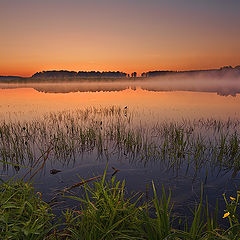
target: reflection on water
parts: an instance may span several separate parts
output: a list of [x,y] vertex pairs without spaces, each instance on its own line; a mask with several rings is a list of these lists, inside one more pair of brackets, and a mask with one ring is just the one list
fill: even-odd
[[[137,110],[141,114],[140,118],[144,118],[152,114],[151,119],[156,118],[155,121],[160,118],[165,119],[197,118],[201,117],[210,118],[238,118],[240,113],[239,109],[240,99],[240,95],[224,97],[220,96],[213,92],[170,91],[150,91],[138,88],[136,90],[129,88],[119,91],[105,91],[89,92],[89,83],[84,85],[86,91],[78,92],[68,92],[71,88],[75,88],[75,84],[62,87],[62,85],[45,84],[40,88],[45,88],[45,92],[38,92],[36,89],[41,87],[29,88],[10,88],[0,89],[0,118],[7,117],[27,119],[39,116],[51,111],[60,111],[92,106],[108,106],[115,105],[124,107],[127,106],[132,110]],[[47,91],[48,88],[58,89],[59,88],[65,88],[67,93],[62,93],[54,94]]]
[[[112,83],[89,83],[87,84],[57,85],[49,84],[19,87],[15,85],[4,85],[0,91],[0,157],[2,161],[25,165],[32,166],[52,143],[53,148],[43,170],[37,175],[36,184],[49,200],[54,188],[63,188],[79,181],[79,177],[86,178],[103,173],[106,163],[120,169],[119,178],[126,178],[129,190],[140,191],[144,192],[153,179],[158,187],[162,184],[173,189],[173,198],[177,205],[191,202],[199,193],[202,181],[212,202],[226,190],[230,191],[235,190],[239,187],[240,131],[240,95],[230,94],[235,96],[221,96],[213,90],[213,86],[202,86],[203,92],[194,88],[194,84],[188,86],[188,90],[176,84],[174,89],[167,85],[156,86],[152,85],[147,87],[142,83],[141,88],[136,85],[129,87],[127,83],[117,85]],[[17,174],[22,177],[27,170],[21,168],[1,164],[1,174]],[[50,174],[51,169],[62,170],[54,176]],[[230,86],[225,93],[234,87]],[[239,92],[237,86],[234,93]]]
[[41,83],[10,84],[4,83],[0,83],[0,88],[4,89],[17,88],[34,88],[36,91],[48,93],[58,93],[81,92],[117,91],[121,91],[130,88],[134,90],[140,88],[144,90],[153,91],[181,91],[204,92],[212,92],[222,96],[236,96],[236,94],[240,93],[240,76],[234,78],[228,75],[223,78],[217,78],[201,77],[201,75],[193,77],[183,75],[181,76],[167,76],[159,78],[152,78],[139,80],[133,80],[109,81],[105,82],[101,81],[87,81],[71,82]]

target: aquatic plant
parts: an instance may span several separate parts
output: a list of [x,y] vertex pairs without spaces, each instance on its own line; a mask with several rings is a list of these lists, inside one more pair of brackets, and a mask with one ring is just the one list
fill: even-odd
[[[171,169],[176,172],[180,169],[184,167],[187,172],[190,167],[194,170],[195,174],[204,168],[215,168],[227,170],[233,172],[233,177],[237,174],[240,168],[240,136],[239,129],[240,123],[238,120],[194,119],[192,120],[184,119],[180,121],[157,121],[149,123],[145,123],[139,120],[136,112],[121,107],[111,106],[112,107],[77,109],[74,111],[52,112],[46,115],[42,119],[25,121],[4,121],[0,122],[0,162],[6,172],[10,164],[4,164],[7,162],[18,165],[23,165],[32,167],[40,156],[45,152],[51,142],[53,149],[48,159],[49,163],[57,161],[63,165],[73,164],[80,161],[82,155],[91,153],[99,158],[105,158],[110,159],[113,155],[132,163],[137,163],[145,165],[156,162],[167,169]],[[13,170],[17,171],[20,169],[16,166]]]
[[68,239],[87,239],[91,240],[98,239],[142,239],[139,230],[141,227],[141,220],[139,215],[143,207],[137,207],[137,204],[141,196],[135,197],[128,199],[124,198],[125,182],[116,181],[114,176],[109,182],[105,182],[106,171],[101,180],[95,182],[92,187],[86,184],[84,185],[85,195],[80,197],[72,196],[67,196],[80,202],[80,206],[71,211],[67,210],[64,214],[65,220],[65,228],[64,233],[68,233],[71,237]]

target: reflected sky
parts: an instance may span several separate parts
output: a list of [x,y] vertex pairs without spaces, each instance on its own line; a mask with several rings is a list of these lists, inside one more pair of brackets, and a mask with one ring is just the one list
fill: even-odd
[[153,118],[168,119],[195,118],[239,118],[240,116],[239,108],[240,104],[240,96],[238,93],[235,97],[231,96],[220,96],[216,93],[200,92],[172,91],[152,91],[144,90],[140,88],[134,89],[129,88],[124,90],[116,91],[83,92],[53,93],[40,92],[32,88],[16,88],[12,89],[0,89],[0,117],[1,119],[10,117],[17,119],[28,119],[42,116],[46,113],[53,111],[72,110],[79,108],[83,108],[91,106],[111,106],[113,105],[123,107],[127,106],[132,111],[136,110],[143,116],[138,116],[146,119],[151,113]]

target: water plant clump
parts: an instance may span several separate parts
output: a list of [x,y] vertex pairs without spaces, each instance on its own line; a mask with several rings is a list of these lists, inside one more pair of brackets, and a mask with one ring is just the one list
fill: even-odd
[[133,198],[127,199],[124,194],[125,190],[125,182],[116,181],[114,176],[110,181],[105,181],[105,173],[103,177],[100,181],[95,182],[93,186],[85,185],[85,193],[83,197],[67,196],[76,200],[79,201],[80,206],[73,211],[67,210],[64,214],[66,225],[65,232],[70,232],[76,239],[80,238],[87,239],[106,239],[137,238],[141,239],[141,234],[139,230],[141,227],[141,221],[140,216],[142,208],[137,206],[140,196],[133,200]]

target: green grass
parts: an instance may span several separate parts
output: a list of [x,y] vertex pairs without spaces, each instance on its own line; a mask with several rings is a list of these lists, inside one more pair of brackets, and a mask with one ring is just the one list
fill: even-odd
[[[191,220],[174,216],[173,209],[173,202],[171,202],[171,191],[166,192],[163,186],[161,197],[157,192],[153,182],[152,185],[154,196],[150,202],[144,202],[142,196],[138,194],[128,198],[125,195],[125,181],[118,181],[113,177],[107,180],[106,171],[101,179],[91,183],[87,183],[83,185],[84,192],[81,196],[69,195],[65,191],[63,197],[70,198],[76,201],[74,209],[68,209],[62,212],[62,216],[57,217],[52,214],[49,205],[42,201],[41,193],[35,193],[32,186],[22,181],[12,180],[4,182],[0,185],[0,199],[1,203],[0,212],[0,239],[76,239],[84,239],[88,240],[101,239],[107,240],[114,239],[148,239],[155,240],[179,239],[183,240],[226,239],[224,240],[240,239],[239,208],[240,193],[238,191],[236,196],[223,196],[226,203],[226,209],[225,213],[220,213],[229,224],[228,228],[220,227],[217,221],[218,205],[213,213],[209,212],[208,204],[203,205],[203,187],[200,200],[195,206]],[[182,230],[174,228],[176,221],[181,222],[183,227]]]
[[78,197],[68,196],[81,202],[81,207],[74,211],[66,211],[64,214],[66,222],[65,232],[69,232],[71,236],[71,239],[87,239],[92,240],[109,239],[142,239],[141,234],[139,231],[142,222],[140,216],[143,207],[138,207],[137,204],[141,196],[137,199],[126,199],[124,195],[125,187],[125,182],[120,183],[119,181],[115,181],[114,177],[108,182],[105,181],[105,174],[102,179],[102,180],[95,182],[93,186],[85,185],[85,196],[81,198]]
[[12,179],[6,182],[2,182],[0,186],[0,238],[5,240],[10,239],[14,240],[27,239],[43,239],[52,228],[52,223],[53,215],[51,214],[51,210],[48,205],[41,200],[41,193],[34,193],[34,189],[30,184],[15,180]]

